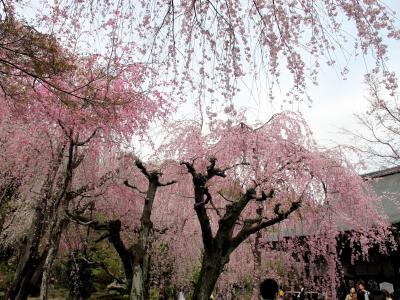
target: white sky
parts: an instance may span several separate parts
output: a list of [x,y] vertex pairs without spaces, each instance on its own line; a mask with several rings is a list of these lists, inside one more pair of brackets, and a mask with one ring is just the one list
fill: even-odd
[[[365,73],[365,68],[361,57],[359,57],[352,65],[346,81],[341,80],[334,74],[333,70],[326,70],[320,74],[320,85],[311,91],[314,102],[311,108],[302,110],[317,140],[324,145],[329,144],[331,140],[337,143],[342,143],[348,141],[343,135],[338,133],[341,127],[350,130],[355,128],[357,124],[354,114],[365,112],[367,107],[368,86],[363,82],[363,76]],[[389,67],[400,76],[400,41],[397,42],[391,42],[389,46]],[[400,14],[400,1],[397,1],[397,10]]]
[[[321,68],[319,76],[319,86],[315,87],[310,86],[309,93],[313,100],[313,104],[310,108],[305,105],[293,107],[294,110],[299,109],[306,119],[313,132],[318,143],[324,146],[332,146],[338,144],[349,143],[349,138],[340,132],[342,128],[349,130],[356,130],[358,124],[353,114],[365,112],[367,107],[368,86],[363,82],[366,70],[363,58],[359,56],[351,61],[349,65],[350,72],[347,76],[348,80],[343,80],[339,78],[334,69],[329,68],[321,64]],[[389,41],[388,47],[389,60],[387,64],[391,70],[400,75],[400,41]],[[396,12],[397,21],[397,25],[400,26],[400,0],[385,0],[384,2]]]

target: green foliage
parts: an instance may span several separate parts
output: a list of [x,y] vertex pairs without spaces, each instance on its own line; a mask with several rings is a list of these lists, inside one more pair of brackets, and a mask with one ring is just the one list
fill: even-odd
[[[112,247],[105,243],[100,243],[96,249],[92,248],[90,252],[91,261],[104,264],[110,273],[119,278],[124,278],[125,275],[123,271],[123,267],[118,255]],[[95,278],[96,282],[103,284],[108,284],[114,279],[102,268],[97,266],[92,269],[92,274]]]
[[99,277],[104,276],[105,271],[103,269],[99,268],[92,268],[91,271],[92,276],[95,277]]
[[12,281],[15,270],[15,266],[7,261],[0,260],[0,291],[6,291],[6,290],[11,282]]
[[159,298],[159,293],[158,289],[151,289],[150,292],[150,300],[158,300]]
[[67,288],[70,280],[70,278],[67,267],[67,262],[64,260],[58,260],[54,263],[52,271],[52,276],[55,280],[55,288]]
[[199,265],[195,265],[197,266],[194,266],[192,271],[191,278],[191,282],[197,282],[199,278],[201,269],[201,266]]
[[161,294],[165,294],[163,295],[166,296],[166,300],[174,300],[175,298],[175,294],[176,290],[175,287],[171,286],[167,286],[162,292],[160,289],[156,288],[150,290],[150,300],[156,300],[160,299]]
[[[12,248],[4,247],[0,247],[0,292],[6,291],[10,284],[12,280],[15,273],[16,265],[15,256],[13,256],[13,250]],[[0,298],[1,300],[1,295]]]
[[244,279],[243,286],[244,284],[244,289],[246,292],[251,294],[253,286],[253,277],[249,274],[247,274]]

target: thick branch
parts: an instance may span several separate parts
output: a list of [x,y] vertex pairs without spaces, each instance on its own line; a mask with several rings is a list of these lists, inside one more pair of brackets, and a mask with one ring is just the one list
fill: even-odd
[[[210,221],[205,206],[212,198],[206,186],[206,184],[209,178],[201,173],[197,173],[192,163],[182,162],[181,164],[186,166],[189,172],[192,176],[192,180],[194,188],[195,199],[195,203],[194,208],[198,218],[202,232],[202,238],[204,247],[206,251],[211,250],[213,243],[213,238]],[[213,163],[211,160],[211,165],[208,167],[212,167]],[[206,171],[209,172],[209,170]]]
[[89,226],[95,230],[107,231],[107,234],[103,235],[101,239],[108,238],[109,242],[113,245],[119,256],[123,264],[124,268],[128,281],[132,278],[133,272],[131,263],[132,257],[131,253],[127,249],[122,240],[120,236],[121,226],[120,220],[113,220],[103,223],[96,220],[92,220],[87,218],[83,216],[75,215],[66,210],[67,216],[77,223],[82,225]]
[[195,205],[194,206],[195,210],[198,207],[203,206],[203,207],[207,204],[212,200],[212,197],[208,190],[209,189],[205,187],[201,188],[203,189],[203,193],[206,197],[207,198],[202,197],[203,201],[199,202],[196,201]]
[[195,176],[197,174],[194,168],[193,163],[185,162],[181,162],[181,165],[185,165],[189,173],[193,176]]
[[130,184],[127,179],[126,181],[125,179],[124,184],[124,185],[132,189],[137,191],[142,194],[146,194],[146,192],[145,191],[141,191],[140,189],[135,186]]
[[135,164],[146,177],[150,180],[151,175],[147,170],[145,166],[143,164],[139,159],[136,159],[135,162]]
[[229,238],[232,236],[234,227],[237,223],[242,212],[245,208],[251,199],[257,196],[254,189],[250,188],[240,197],[238,201],[232,203],[226,206],[226,210],[224,215],[219,221],[219,227],[216,235],[216,239],[219,240]]
[[244,220],[245,224],[239,233],[232,240],[232,245],[235,249],[238,246],[251,235],[263,229],[274,225],[288,218],[290,214],[300,208],[301,204],[301,200],[292,203],[291,207],[285,212],[279,212],[276,208],[275,211],[276,215],[273,219],[255,220],[256,219],[250,220]]
[[[138,159],[136,159],[135,162],[135,164],[146,177],[149,181],[150,183],[154,182],[157,186],[166,186],[171,185],[176,183],[176,181],[175,180],[167,182],[168,183],[160,183],[159,179],[162,174],[161,172],[157,171],[154,170],[154,171],[149,172],[142,162]],[[123,183],[127,186],[137,190],[140,192],[136,187],[129,185],[129,184],[126,179],[126,181]]]
[[225,170],[222,170],[218,168],[216,168],[216,163],[217,159],[215,158],[210,158],[210,164],[211,165],[207,166],[207,178],[208,180],[215,176],[223,177],[224,178],[226,177]]

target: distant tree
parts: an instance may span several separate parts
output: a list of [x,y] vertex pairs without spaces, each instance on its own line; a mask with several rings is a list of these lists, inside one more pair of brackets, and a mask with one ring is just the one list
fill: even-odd
[[[120,190],[122,200],[112,192],[105,195],[107,209],[117,212],[119,209],[113,207],[118,203],[123,207],[129,202],[135,202],[134,209],[142,213],[136,219],[130,214],[128,224],[123,224],[132,230],[125,234],[129,234],[132,244],[127,246],[121,237],[122,223],[120,219],[101,221],[81,215],[74,214],[70,214],[71,219],[80,224],[88,226],[95,230],[105,232],[98,241],[106,239],[113,245],[121,260],[126,276],[130,299],[149,299],[150,279],[151,250],[154,233],[157,229],[152,220],[153,208],[159,188],[171,185],[176,181],[162,182],[162,172],[155,170],[151,170],[138,159],[133,162],[125,159],[123,162],[124,167],[129,168],[126,163],[134,163],[137,169],[134,174],[128,174],[126,170],[123,173],[136,181],[135,185],[125,178],[124,185],[139,194],[136,196]],[[138,204],[142,201],[141,197],[145,199],[143,205]],[[134,227],[128,225],[138,224]]]
[[367,83],[370,89],[370,95],[368,99],[368,109],[363,113],[356,114],[361,129],[356,132],[346,131],[347,134],[352,137],[355,142],[350,147],[361,155],[361,157],[367,167],[371,168],[372,166],[377,168],[397,166],[400,164],[400,113],[399,98],[397,90],[398,82],[395,77],[392,77],[391,84],[384,89],[380,88],[378,81],[379,79],[375,77],[367,77]]

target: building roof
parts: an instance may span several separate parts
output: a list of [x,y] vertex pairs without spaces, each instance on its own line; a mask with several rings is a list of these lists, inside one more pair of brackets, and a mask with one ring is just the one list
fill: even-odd
[[385,214],[388,216],[389,220],[392,224],[400,223],[400,166],[369,173],[362,175],[362,177],[368,180],[375,192],[381,198]]
[[396,167],[389,168],[372,172],[360,175],[364,178],[379,178],[395,174],[400,173],[400,166],[396,166]]

